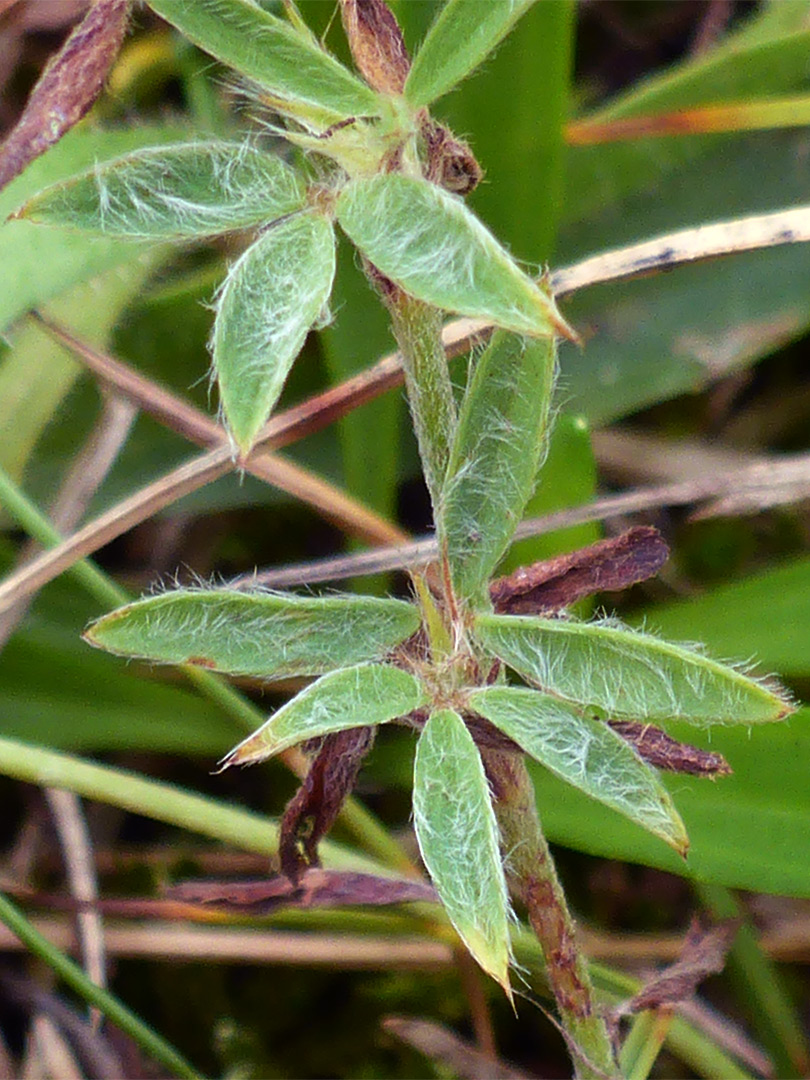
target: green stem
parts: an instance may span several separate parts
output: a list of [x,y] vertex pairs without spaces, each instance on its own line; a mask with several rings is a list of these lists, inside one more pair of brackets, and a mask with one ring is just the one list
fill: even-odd
[[135,1040],[143,1050],[175,1075],[193,1080],[202,1076],[173,1047],[109,992],[92,982],[78,965],[47,940],[4,895],[0,892],[0,919],[23,943],[29,950],[39,957],[90,1004],[98,1008],[107,1018]]
[[564,1029],[581,1054],[574,1054],[575,1075],[582,1080],[602,1080],[619,1075],[607,1026],[598,1009],[587,962],[577,943],[575,927],[536,810],[534,789],[521,755],[479,748],[491,783],[503,850],[507,853],[506,866],[510,887],[514,895],[526,905],[530,923],[543,951],[548,979],[553,992]]
[[455,404],[441,332],[442,321],[440,311],[398,291],[393,298],[388,298],[393,330],[402,356],[406,387],[425,477],[434,510],[434,520],[438,520],[441,495],[457,420]]

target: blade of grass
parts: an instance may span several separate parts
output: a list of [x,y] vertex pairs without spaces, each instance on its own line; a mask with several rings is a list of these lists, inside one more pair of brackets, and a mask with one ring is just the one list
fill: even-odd
[[197,1080],[202,1074],[188,1063],[174,1047],[153,1030],[113,995],[92,982],[78,965],[44,938],[5,895],[0,894],[0,920],[39,958],[91,1005],[96,1007],[124,1032],[131,1036],[144,1052],[164,1066],[176,1076]]

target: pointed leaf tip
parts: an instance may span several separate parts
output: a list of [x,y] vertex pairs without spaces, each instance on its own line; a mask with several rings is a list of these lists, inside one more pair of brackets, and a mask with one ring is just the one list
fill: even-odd
[[252,764],[273,756],[298,743],[355,727],[374,726],[407,714],[425,703],[424,693],[418,680],[411,674],[388,665],[369,664],[343,669],[326,675],[305,689],[271,716],[268,721],[236,747],[218,763],[217,773],[235,764]]
[[45,189],[22,206],[14,215],[43,223],[92,230],[109,235],[137,239],[187,239],[210,236],[262,224],[302,208],[305,203],[304,185],[294,171],[278,157],[251,147],[227,142],[209,141],[146,149],[96,165],[93,169]]
[[355,596],[302,597],[292,594],[246,592],[223,590],[179,590],[137,601],[100,618],[84,631],[87,643],[119,655],[136,657],[159,663],[190,663],[205,650],[206,667],[230,674],[270,678],[324,674],[332,669],[378,659],[417,630],[420,620],[416,606],[402,601]]
[[227,426],[242,454],[247,454],[277,402],[290,369],[311,327],[327,304],[335,274],[335,244],[332,223],[312,210],[295,215],[271,228],[233,265],[220,294],[212,339],[213,360]]
[[337,200],[337,219],[347,235],[378,269],[410,295],[436,307],[459,314],[486,319],[499,327],[529,336],[573,335],[549,294],[524,272],[460,198],[427,181],[396,174],[387,174],[348,183]]
[[654,834],[685,857],[689,844],[686,830],[670,796],[655,771],[638,756],[629,744],[600,720],[591,719],[567,703],[530,689],[498,686],[477,691],[470,696],[470,705],[516,743],[528,754],[562,779]]
[[483,764],[473,739],[460,716],[450,709],[434,712],[423,729],[417,746],[414,777],[414,822],[421,855],[452,923],[478,964],[501,985],[512,1001],[508,975],[511,958],[508,897],[499,844],[499,834]]

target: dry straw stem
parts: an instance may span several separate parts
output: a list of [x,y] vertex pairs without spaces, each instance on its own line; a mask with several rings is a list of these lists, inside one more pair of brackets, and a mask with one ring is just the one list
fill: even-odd
[[[628,279],[713,257],[810,240],[810,206],[685,230],[590,258],[550,275],[551,290],[558,298],[592,285]],[[246,462],[233,462],[230,447],[222,445],[162,476],[90,523],[0,585],[0,611],[38,589],[78,561],[157,512]],[[361,404],[400,384],[403,378],[399,354],[390,354],[362,373],[292,409],[276,415],[265,425],[247,462],[252,461],[270,445],[277,448],[327,426]],[[633,492],[542,519],[540,527],[524,522],[516,537],[651,506],[687,504],[708,493],[693,482]],[[359,558],[335,572],[335,562],[325,577],[301,577],[301,568],[295,568],[292,582],[323,580],[396,568],[407,562],[427,562],[436,556],[433,548],[422,544],[386,553],[387,561],[369,570],[370,559]],[[463,353],[492,329],[480,320],[460,319],[445,326],[442,337],[449,357]],[[724,479],[720,487],[713,486],[708,494],[724,493],[740,478]]]

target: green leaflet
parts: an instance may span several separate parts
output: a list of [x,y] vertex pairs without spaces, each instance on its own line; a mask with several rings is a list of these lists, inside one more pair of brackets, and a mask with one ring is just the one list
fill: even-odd
[[380,100],[374,92],[305,34],[261,8],[254,0],[149,0],[150,6],[197,45],[271,93],[296,105],[295,114],[317,126],[324,127],[339,120],[355,116],[379,115]]
[[85,640],[107,651],[164,663],[190,663],[231,674],[278,678],[295,675],[318,675],[337,667],[378,659],[417,630],[420,620],[416,607],[402,601],[364,597],[302,597],[291,594],[248,593],[231,590],[180,590],[130,603],[92,623],[84,633]]
[[380,271],[417,299],[452,312],[485,319],[502,328],[531,336],[572,335],[550,296],[534,283],[518,266],[492,235],[457,197],[424,180],[389,173],[348,183],[337,200],[337,219],[348,236]]
[[268,721],[231,751],[221,762],[221,769],[237,764],[251,764],[270,757],[302,741],[354,727],[377,725],[408,713],[426,703],[419,679],[404,671],[387,665],[369,664],[336,671],[324,676],[301,692],[271,716]]
[[414,60],[404,88],[405,97],[414,108],[420,108],[431,103],[446,93],[471,72],[497,45],[509,32],[514,24],[532,4],[535,0],[487,0],[486,4],[478,0],[448,0],[438,15]]
[[305,340],[308,331],[323,310],[330,295],[335,269],[335,240],[331,223],[315,212],[304,212],[282,221],[268,230],[231,268],[219,296],[212,340],[213,360],[227,426],[241,451],[247,453],[277,401],[288,373]]
[[142,150],[104,163],[81,175],[52,186],[28,201],[16,215],[49,224],[95,230],[112,236],[177,239],[208,236],[264,223],[304,207],[305,192],[303,183],[281,159],[244,145],[224,142],[201,142]]
[[460,716],[445,708],[432,714],[422,732],[416,749],[413,802],[415,827],[421,855],[452,923],[474,958],[511,996],[507,970],[511,957],[508,922],[509,910],[506,883],[500,855],[498,830],[483,764],[473,740]]
[[668,793],[653,770],[638,756],[626,742],[603,722],[582,715],[568,704],[533,690],[509,687],[491,687],[471,694],[470,706],[511,738],[526,752],[561,778],[595,799],[613,808],[662,839],[684,856],[688,849],[688,840],[685,828]]
[[458,598],[488,607],[487,582],[509,544],[535,486],[538,471],[546,450],[549,411],[556,369],[556,348],[552,337],[529,340],[504,332],[496,333],[477,363],[464,397],[450,459],[438,525],[445,540],[452,579]]
[[594,706],[612,717],[654,721],[681,720],[696,724],[733,723],[751,724],[779,720],[794,710],[791,704],[784,696],[733,669],[692,650],[619,626],[527,617],[482,615],[475,622],[475,633],[483,646],[543,690],[584,706]]

